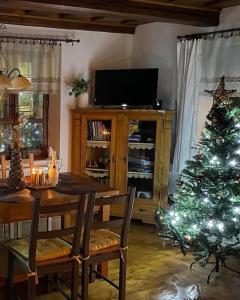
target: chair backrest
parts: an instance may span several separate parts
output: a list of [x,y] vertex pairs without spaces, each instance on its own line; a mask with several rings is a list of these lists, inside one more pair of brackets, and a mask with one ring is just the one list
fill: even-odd
[[101,207],[105,205],[110,205],[108,206],[117,205],[124,205],[123,215],[122,217],[107,221],[101,221],[93,222],[93,215],[94,209],[90,208],[85,221],[83,239],[83,249],[82,251],[83,257],[88,257],[89,253],[89,246],[91,230],[102,229],[108,229],[113,228],[120,227],[120,247],[124,249],[127,245],[127,240],[131,219],[135,196],[136,188],[129,188],[128,194],[109,197],[103,198],[96,198],[94,202],[94,206]]
[[[41,203],[41,198],[35,198],[33,209],[33,215],[31,229],[29,248],[29,266],[31,270],[34,270],[36,266],[36,257],[37,241],[40,240],[55,238],[61,238],[69,235],[73,235],[73,240],[71,256],[77,256],[80,254],[81,244],[82,243],[80,237],[83,230],[85,210],[90,212],[91,207],[93,207],[94,200],[95,196],[95,192],[91,191],[86,192],[86,189],[76,188],[75,186],[75,190],[66,191],[62,188],[62,192],[65,194],[73,195],[74,199],[73,198],[70,202],[70,198],[68,198],[66,203],[62,204],[47,204]],[[49,231],[39,231],[39,220],[41,216],[47,217],[56,216],[61,216],[75,212],[73,215],[75,219],[70,227]]]

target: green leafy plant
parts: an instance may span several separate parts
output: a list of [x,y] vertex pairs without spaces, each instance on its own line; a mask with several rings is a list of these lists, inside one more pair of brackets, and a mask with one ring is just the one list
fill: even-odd
[[74,97],[76,97],[83,93],[87,92],[88,91],[89,81],[87,81],[81,78],[82,79],[76,79],[70,84],[71,88],[71,91],[69,93],[70,96],[74,95]]

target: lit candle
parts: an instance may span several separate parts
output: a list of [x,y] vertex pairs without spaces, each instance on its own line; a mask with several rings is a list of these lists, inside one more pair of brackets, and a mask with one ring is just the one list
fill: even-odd
[[45,185],[45,173],[41,170],[39,170],[39,185],[42,185],[40,186]]
[[32,186],[36,185],[36,171],[33,167],[31,175],[31,184]]
[[36,173],[36,177],[34,178],[36,178],[35,183],[35,185],[39,185],[39,172],[37,169]]

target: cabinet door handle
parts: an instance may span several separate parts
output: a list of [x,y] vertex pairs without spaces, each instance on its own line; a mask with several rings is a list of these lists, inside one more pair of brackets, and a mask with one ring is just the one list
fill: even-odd
[[127,159],[125,155],[123,159],[124,163],[126,163]]

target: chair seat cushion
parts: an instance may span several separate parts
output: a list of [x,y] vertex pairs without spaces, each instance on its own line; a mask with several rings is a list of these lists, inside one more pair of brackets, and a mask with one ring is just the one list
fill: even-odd
[[[120,241],[120,236],[115,233],[108,230],[100,229],[98,230],[92,230],[90,239],[89,246],[90,255],[95,255],[104,250],[110,249],[109,250],[111,251],[114,246],[114,249],[119,247]],[[68,237],[64,237],[64,240],[72,244],[72,236],[66,236]]]
[[[57,238],[53,238],[53,239],[42,240],[38,240],[37,243],[36,258],[36,262],[41,262],[50,260],[63,257],[70,255],[72,247],[69,244],[62,240]],[[18,239],[20,240],[15,240],[11,241],[8,243],[9,249],[21,256],[27,260],[28,260],[29,256],[29,241],[28,241],[24,239]]]
[[89,246],[90,254],[91,255],[97,254],[97,253],[102,251],[108,249],[108,248],[113,250],[117,247],[118,249],[120,242],[120,236],[115,233],[107,230],[101,229],[99,230],[93,230],[91,233],[91,237]]

